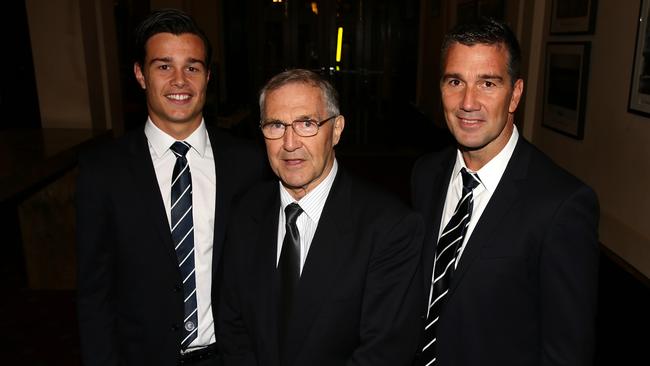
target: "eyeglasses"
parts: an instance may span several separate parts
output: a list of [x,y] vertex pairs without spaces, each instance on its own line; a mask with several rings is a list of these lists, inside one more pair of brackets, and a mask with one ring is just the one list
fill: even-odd
[[310,137],[317,134],[320,126],[338,116],[339,115],[334,115],[323,120],[319,121],[309,119],[303,120],[296,120],[291,123],[285,123],[279,120],[263,121],[259,124],[263,134],[266,139],[278,139],[283,137],[288,126],[291,126],[294,132],[301,137]]

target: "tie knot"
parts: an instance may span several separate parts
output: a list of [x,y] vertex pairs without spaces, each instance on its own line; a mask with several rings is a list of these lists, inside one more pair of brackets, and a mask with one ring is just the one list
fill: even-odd
[[174,154],[178,157],[183,157],[186,155],[190,148],[190,146],[187,142],[183,141],[175,141],[170,148]]
[[298,217],[303,211],[301,207],[296,203],[295,202],[290,204],[285,208],[286,223],[289,224],[295,224],[296,221]]
[[472,174],[468,172],[465,168],[461,168],[461,172],[463,183],[463,188],[469,191],[473,190],[475,188],[479,185],[479,181],[476,178],[475,174]]

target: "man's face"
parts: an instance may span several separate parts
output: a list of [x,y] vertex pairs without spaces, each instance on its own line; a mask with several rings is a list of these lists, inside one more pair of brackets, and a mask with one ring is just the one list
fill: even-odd
[[[296,134],[291,127],[287,127],[282,138],[273,140],[265,139],[266,147],[269,160],[272,169],[295,199],[300,199],[320,183],[329,173],[333,164],[335,155],[333,147],[338,143],[344,127],[344,119],[341,115],[336,118],[323,124],[315,136],[307,137],[302,137]],[[291,83],[267,93],[265,101],[264,121],[280,121],[286,123],[308,119],[319,121],[328,118],[323,97],[319,88],[303,83]]]
[[207,85],[209,78],[209,71],[204,62],[206,58],[204,43],[197,35],[186,33],[179,35],[168,33],[157,33],[146,42],[146,53],[144,65],[134,64],[134,70],[137,81],[146,92],[148,112],[153,123],[164,131],[177,130],[178,124],[199,125],[202,118],[202,109],[204,105]]
[[507,70],[508,54],[504,45],[488,45],[480,44],[469,46],[456,43],[449,48],[444,64],[443,73],[440,85],[444,112],[448,127],[463,151],[468,151],[482,159],[484,163],[495,157],[507,143],[513,131],[513,116],[523,91],[523,80],[518,78],[513,87]]

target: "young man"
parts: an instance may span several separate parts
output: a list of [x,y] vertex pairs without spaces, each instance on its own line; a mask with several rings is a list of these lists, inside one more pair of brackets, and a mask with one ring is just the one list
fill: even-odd
[[77,191],[78,271],[78,305],[82,354],[85,365],[147,365],[212,364],[218,360],[214,322],[219,291],[213,276],[218,273],[226,224],[233,197],[261,177],[265,169],[256,150],[206,125],[202,113],[210,71],[211,48],[207,38],[188,15],[177,10],[168,9],[153,12],[137,29],[136,44],[140,54],[134,65],[135,78],[146,94],[149,117],[144,127],[81,157]]
[[457,143],[455,148],[424,156],[415,165],[412,178],[413,204],[428,224],[422,258],[426,295],[422,345],[418,359],[419,365],[590,365],[593,357],[598,255],[597,225],[599,214],[597,198],[591,189],[562,169],[520,136],[514,123],[514,114],[523,93],[524,83],[519,74],[521,56],[518,42],[510,29],[502,23],[485,19],[477,23],[458,26],[445,37],[442,49],[442,75],[440,83],[444,113],[449,128]]
[[262,90],[260,99],[261,129],[265,139],[269,163],[280,180],[255,187],[242,200],[233,217],[225,250],[224,283],[220,309],[219,340],[226,365],[374,365],[411,365],[417,347],[420,321],[418,310],[421,303],[421,280],[419,262],[422,238],[422,224],[419,217],[397,200],[355,179],[336,161],[334,148],[342,135],[345,121],[339,110],[336,92],[330,84],[315,73],[305,70],[290,70],[274,76]]

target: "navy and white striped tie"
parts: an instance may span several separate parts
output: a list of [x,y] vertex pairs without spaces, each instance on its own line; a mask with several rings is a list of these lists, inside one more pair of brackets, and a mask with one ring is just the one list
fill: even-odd
[[184,313],[183,334],[181,344],[181,349],[186,349],[198,334],[198,325],[194,249],[194,232],[192,212],[192,184],[190,170],[186,156],[190,148],[189,143],[177,141],[170,148],[176,156],[176,162],[173,170],[171,190],[171,232],[176,252],[181,276],[183,280],[184,298]]
[[473,189],[477,187],[479,183],[475,177],[462,168],[461,172],[463,183],[462,196],[450,220],[445,227],[437,243],[428,313],[424,334],[424,346],[422,352],[423,364],[427,366],[437,364],[437,336],[436,332],[441,311],[448,291],[455,262],[463,243],[464,237],[470,222],[473,206]]

